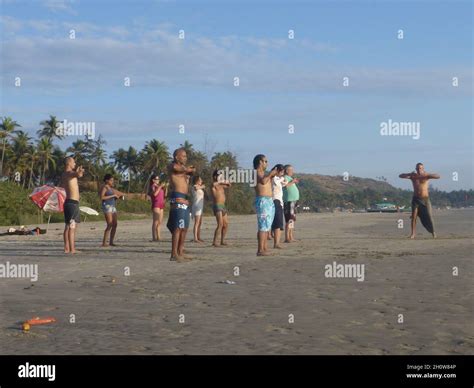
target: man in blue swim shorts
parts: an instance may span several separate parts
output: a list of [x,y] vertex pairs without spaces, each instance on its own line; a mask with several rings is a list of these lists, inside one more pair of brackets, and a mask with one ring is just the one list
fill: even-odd
[[272,196],[272,185],[271,187],[272,178],[277,175],[277,168],[275,167],[271,170],[269,174],[265,175],[265,171],[268,164],[268,161],[265,155],[260,154],[255,156],[253,163],[254,169],[257,169],[257,184],[255,187],[256,194],[255,207],[257,216],[258,232],[258,245],[257,256],[267,256],[271,255],[268,251],[267,242],[271,229],[273,220],[275,213],[275,209]]
[[184,246],[186,235],[190,220],[190,206],[188,198],[189,182],[190,175],[194,174],[196,170],[193,166],[186,167],[187,158],[186,151],[182,148],[174,151],[173,156],[174,160],[168,167],[170,179],[170,207],[169,218],[167,224],[168,228],[172,234],[172,242],[171,261],[184,262],[192,259],[184,255]]

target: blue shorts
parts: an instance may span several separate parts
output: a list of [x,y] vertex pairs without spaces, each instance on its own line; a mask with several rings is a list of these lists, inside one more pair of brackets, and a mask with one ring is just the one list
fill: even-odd
[[271,230],[272,224],[274,218],[275,212],[275,208],[272,197],[257,196],[255,202],[255,207],[257,215],[258,231],[267,232]]
[[169,219],[168,217],[167,227],[172,234],[176,229],[186,229],[189,227],[190,219],[190,209],[189,205],[184,204],[180,203],[172,203],[170,206]]
[[112,214],[117,212],[116,207],[117,206],[113,205],[104,203],[102,205],[102,209],[103,213],[112,213]]

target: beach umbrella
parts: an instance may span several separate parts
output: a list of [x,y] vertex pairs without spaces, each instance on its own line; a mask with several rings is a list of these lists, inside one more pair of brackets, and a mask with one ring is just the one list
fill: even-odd
[[97,211],[89,207],[84,206],[80,206],[79,208],[81,212],[85,213],[86,215],[84,219],[84,222],[86,222],[86,219],[87,215],[93,215],[97,216],[100,214]]
[[[44,185],[34,189],[29,198],[42,210],[49,213],[56,212],[64,212],[64,203],[66,199],[66,193],[63,188],[52,186]],[[50,222],[51,214],[49,214],[48,223],[48,227]]]

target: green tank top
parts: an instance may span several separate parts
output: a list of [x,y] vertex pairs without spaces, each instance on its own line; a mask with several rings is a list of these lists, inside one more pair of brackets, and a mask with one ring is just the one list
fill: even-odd
[[[293,202],[298,201],[300,196],[299,194],[299,190],[297,186],[297,184],[292,184],[294,185],[284,187],[283,194],[283,201],[286,202]],[[286,175],[285,178],[288,183],[293,181],[292,177]]]

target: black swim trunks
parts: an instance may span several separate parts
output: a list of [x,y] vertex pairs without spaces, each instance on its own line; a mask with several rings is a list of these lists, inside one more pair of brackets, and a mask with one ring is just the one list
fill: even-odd
[[80,215],[79,202],[76,200],[70,199],[66,199],[65,203],[64,204],[64,210],[65,224],[70,224],[74,220],[75,223],[80,223]]
[[274,200],[275,212],[275,214],[272,225],[272,230],[281,229],[279,230],[284,230],[284,221],[283,208],[282,203],[278,200]]

